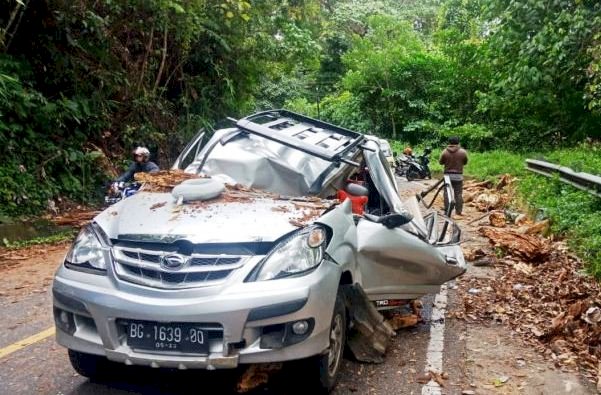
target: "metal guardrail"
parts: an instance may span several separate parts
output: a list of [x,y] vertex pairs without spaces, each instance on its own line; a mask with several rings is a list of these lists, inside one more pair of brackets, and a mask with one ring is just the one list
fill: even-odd
[[561,166],[545,161],[530,159],[526,159],[526,168],[530,171],[547,177],[551,177],[558,175],[560,180],[577,188],[599,197],[601,197],[601,177],[587,173],[576,172],[570,168]]

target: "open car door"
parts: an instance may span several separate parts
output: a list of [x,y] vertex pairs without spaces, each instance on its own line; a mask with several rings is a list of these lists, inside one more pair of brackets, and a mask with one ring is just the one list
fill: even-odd
[[460,246],[454,243],[445,244],[431,243],[419,236],[399,227],[390,229],[382,224],[361,217],[357,226],[358,258],[358,264],[361,275],[363,288],[371,300],[410,299],[418,298],[426,294],[437,293],[442,284],[462,274],[465,270],[465,263]]
[[[372,179],[377,190],[390,209],[389,213],[379,217],[374,217],[369,215],[359,218],[357,226],[357,262],[363,288],[372,301],[381,301],[395,299],[414,299],[430,293],[437,293],[441,285],[465,272],[466,265],[459,243],[460,231],[453,221],[444,216],[438,217],[434,212],[424,218],[415,198],[402,204],[398,195],[398,191],[377,152],[364,151],[364,156]],[[407,218],[406,223],[387,223],[386,218],[400,215]]]

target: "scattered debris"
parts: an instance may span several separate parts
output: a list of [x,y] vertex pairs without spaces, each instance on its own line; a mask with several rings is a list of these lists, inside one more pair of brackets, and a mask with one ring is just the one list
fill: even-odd
[[162,207],[166,205],[167,202],[165,201],[163,202],[161,202],[153,204],[150,208],[150,210],[154,210]]
[[[505,226],[499,227],[501,215],[492,210],[491,226],[481,227],[478,232],[489,240],[498,253],[508,253],[503,259],[494,259],[493,255],[476,249],[465,251],[466,259],[475,264],[483,252],[501,269],[496,276],[473,277],[458,279],[457,284],[462,295],[464,310],[452,313],[455,317],[470,320],[489,320],[509,325],[515,333],[520,335],[537,350],[563,371],[578,371],[601,391],[601,287],[594,278],[582,274],[582,262],[569,251],[565,243],[542,238],[550,225],[545,210],[540,210],[532,222],[527,215],[504,209]],[[471,205],[482,211],[500,209],[511,200],[511,179],[502,179],[494,189],[490,183],[466,182],[464,189],[475,196]],[[505,375],[492,380],[491,388],[505,385],[511,379]],[[464,390],[461,394],[470,395],[476,392],[471,390]],[[499,205],[493,208],[496,198],[490,196],[499,196]],[[471,222],[476,222],[486,217],[487,213]],[[525,361],[518,361],[523,366]]]
[[548,255],[549,251],[547,243],[541,239],[530,235],[522,234],[516,231],[509,229],[502,229],[490,227],[483,227],[479,229],[480,234],[490,239],[491,244],[496,247],[500,247],[505,249],[511,254],[530,262],[545,259]]
[[499,227],[499,228],[507,226],[505,213],[501,211],[491,211],[489,215],[489,219],[491,226],[495,227]]
[[449,377],[447,373],[443,372],[444,373],[440,373],[430,370],[422,375],[421,375],[416,378],[416,382],[422,384],[427,384],[432,380],[439,384],[440,387],[444,388],[446,384],[446,381]]
[[502,386],[509,381],[510,378],[507,376],[501,376],[492,380],[492,385],[493,383],[494,387],[500,387]]
[[584,313],[583,314],[582,319],[586,322],[592,325],[597,325],[600,321],[601,323],[601,310],[599,307],[595,306],[587,309],[588,310]]
[[396,331],[403,328],[412,327],[418,324],[420,320],[419,316],[415,314],[408,314],[404,315],[399,313],[393,315],[392,318],[388,319],[387,322],[392,329]]
[[478,259],[472,262],[472,265],[477,267],[490,266],[495,266],[497,262],[497,259],[493,256],[485,256],[483,257]]
[[134,180],[143,184],[141,190],[148,192],[169,192],[177,185],[186,180],[191,179],[202,178],[198,175],[184,172],[183,170],[164,170],[154,173],[134,173]]
[[536,224],[526,227],[523,231],[523,233],[529,235],[544,234],[548,230],[550,223],[549,225],[549,220],[543,220],[543,221],[535,223]]
[[[555,363],[564,370],[571,371],[578,369],[592,382],[598,382],[598,370],[601,357],[601,288],[593,278],[579,275],[582,265],[580,261],[565,251],[562,243],[557,242],[550,245],[547,258],[535,265],[528,264],[522,261],[520,257],[498,261],[503,269],[497,278],[471,278],[465,283],[459,282],[460,291],[464,294],[465,316],[475,320],[483,319],[506,323]],[[480,292],[488,287],[492,291]]]
[[71,212],[64,215],[50,217],[50,220],[56,225],[61,226],[65,226],[82,227],[88,224],[94,217],[100,213],[100,211],[94,210],[89,210],[87,211],[83,211]]
[[282,370],[283,364],[281,363],[267,363],[263,364],[253,364],[248,367],[240,378],[237,384],[237,393],[246,393],[268,382],[270,377],[273,373]]
[[480,248],[476,248],[474,249],[464,249],[464,256],[466,260],[471,262],[476,260],[487,256],[486,252]]
[[377,311],[359,284],[353,285],[343,286],[342,290],[345,296],[345,302],[353,328],[347,335],[347,345],[356,359],[363,362],[382,363],[390,340],[395,334],[393,328],[385,321],[383,316]]

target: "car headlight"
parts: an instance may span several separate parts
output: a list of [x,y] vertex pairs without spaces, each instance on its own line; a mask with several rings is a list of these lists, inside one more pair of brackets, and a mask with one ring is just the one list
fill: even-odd
[[89,226],[81,230],[65,259],[65,266],[71,269],[78,270],[100,274],[106,273],[107,266],[102,244],[91,226]]
[[258,271],[252,280],[257,281],[261,281],[284,278],[308,272],[318,266],[322,261],[326,244],[326,233],[324,228],[320,226],[310,226],[299,231],[293,234],[275,247],[272,251],[263,261]]

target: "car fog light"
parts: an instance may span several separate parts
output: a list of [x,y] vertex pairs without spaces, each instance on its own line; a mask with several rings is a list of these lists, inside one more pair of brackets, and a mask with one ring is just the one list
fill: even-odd
[[54,308],[54,318],[56,326],[65,332],[72,335],[76,331],[76,326],[73,314],[67,311],[58,308]]
[[304,320],[303,320],[295,322],[292,326],[292,329],[295,334],[299,335],[303,335],[308,331],[309,327],[309,323]]

